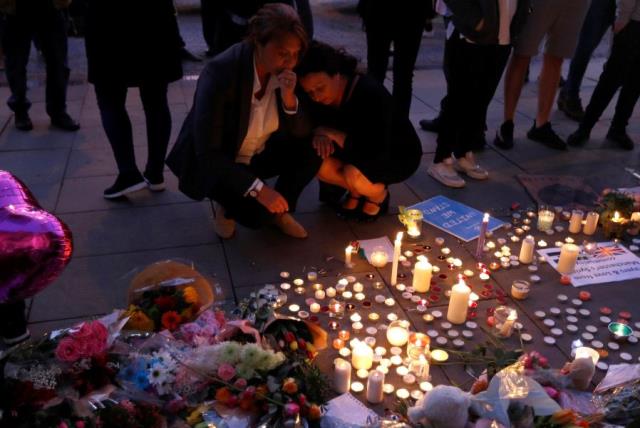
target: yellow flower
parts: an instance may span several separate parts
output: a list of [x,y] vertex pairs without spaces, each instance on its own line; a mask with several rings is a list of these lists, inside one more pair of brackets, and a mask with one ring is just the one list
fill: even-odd
[[188,286],[183,289],[183,296],[186,302],[190,304],[197,304],[199,301],[199,296],[197,291],[194,287],[190,286]]
[[154,322],[141,311],[136,310],[136,311],[130,313],[129,315],[130,317],[124,329],[134,330],[147,331],[151,332],[155,330],[155,326]]
[[209,410],[209,406],[202,404],[193,410],[190,414],[186,419],[187,424],[191,426],[195,425],[203,420],[202,418],[202,414],[207,411]]

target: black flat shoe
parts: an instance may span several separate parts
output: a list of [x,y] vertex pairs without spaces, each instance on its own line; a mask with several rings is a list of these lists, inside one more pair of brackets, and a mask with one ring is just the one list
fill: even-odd
[[359,197],[354,197],[349,193],[345,199],[343,204],[350,200],[354,200],[359,201],[353,209],[345,208],[342,204],[338,209],[338,216],[343,218],[348,219],[356,218],[361,207],[363,203],[363,198]]
[[366,213],[361,210],[359,220],[362,222],[371,222],[377,220],[379,217],[388,213],[389,207],[390,197],[390,193],[387,189],[387,193],[385,198],[382,202],[378,203],[372,201],[366,198],[364,202],[370,204],[378,206],[380,208],[376,214],[372,215]]

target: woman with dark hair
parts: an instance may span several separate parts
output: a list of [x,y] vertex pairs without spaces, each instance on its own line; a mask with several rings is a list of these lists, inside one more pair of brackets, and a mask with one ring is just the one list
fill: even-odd
[[[307,45],[306,33],[295,10],[283,4],[275,3],[264,6],[250,21],[248,39],[231,47],[212,59],[204,68],[199,79],[192,108],[184,123],[177,141],[166,163],[179,178],[179,188],[186,195],[197,200],[207,197],[214,201],[215,231],[221,238],[229,238],[234,234],[236,221],[248,227],[256,228],[270,222],[288,235],[299,238],[307,237],[306,230],[287,212],[294,211],[297,200],[303,189],[316,175],[320,162],[309,141],[304,139],[308,134],[309,127],[299,109],[295,90],[297,78],[292,70]],[[278,176],[274,189],[261,180]]]
[[342,206],[343,212],[367,220],[373,220],[388,210],[389,196],[388,185],[404,181],[414,173],[419,165],[422,153],[420,141],[407,116],[394,114],[392,97],[382,84],[357,70],[357,60],[346,52],[320,42],[313,42],[297,70],[301,85],[316,105],[311,114],[316,126],[312,144],[323,161],[318,176],[320,181],[346,189],[349,193]]

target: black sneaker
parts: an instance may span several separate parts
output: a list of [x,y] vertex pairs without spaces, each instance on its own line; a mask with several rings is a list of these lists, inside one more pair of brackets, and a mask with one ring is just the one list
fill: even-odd
[[606,136],[607,139],[617,143],[620,147],[626,150],[634,150],[634,142],[629,136],[624,128],[615,128],[611,127]]
[[574,133],[569,136],[567,140],[567,144],[571,146],[581,146],[585,144],[589,140],[590,136],[590,130],[580,126]]
[[126,194],[140,190],[148,186],[142,175],[138,172],[135,173],[123,174],[119,174],[114,184],[103,192],[104,198],[111,199],[117,198],[125,195]]
[[33,129],[33,124],[27,112],[22,112],[24,113],[15,113],[15,126],[18,130],[25,131],[29,131]]
[[440,131],[441,123],[441,116],[437,116],[433,119],[424,119],[419,121],[419,124],[421,128],[422,129],[429,132],[437,133]]
[[576,121],[581,121],[583,118],[585,113],[582,105],[580,97],[571,97],[561,92],[558,98],[557,103],[558,109],[563,112],[569,118]]
[[555,133],[551,126],[550,122],[545,123],[545,124],[537,128],[534,120],[532,128],[528,131],[527,136],[531,140],[539,142],[551,148],[558,150],[567,150],[567,145],[564,140]]
[[494,140],[494,145],[502,149],[507,150],[513,148],[514,144],[513,134],[514,132],[514,124],[512,120],[506,120],[500,127],[496,132],[496,136]]
[[65,112],[64,112],[51,117],[51,124],[52,126],[65,131],[72,131],[70,132],[76,131],[80,129],[79,123],[74,120]]
[[157,192],[164,191],[166,188],[163,175],[162,173],[158,174],[154,174],[146,172],[143,175],[145,181],[150,191]]

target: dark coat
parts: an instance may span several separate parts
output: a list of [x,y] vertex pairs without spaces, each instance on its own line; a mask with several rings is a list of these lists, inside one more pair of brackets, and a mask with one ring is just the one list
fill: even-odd
[[[497,44],[499,33],[499,9],[498,0],[443,0],[452,13],[452,20],[457,30],[464,36],[475,43],[484,45]],[[531,8],[531,0],[518,0],[516,12],[511,23],[510,30],[512,42],[515,40],[523,27]],[[484,24],[480,31],[474,30],[483,18]]]
[[[184,122],[175,145],[168,156],[167,165],[179,179],[179,189],[186,195],[193,199],[198,200],[208,197],[215,199],[216,195],[243,195],[255,180],[256,176],[243,165],[236,163],[235,159],[248,130],[254,75],[253,56],[254,46],[246,41],[234,45],[208,62],[200,75],[192,107]],[[298,113],[293,115],[284,114],[279,88],[276,92],[279,115],[279,131],[301,138],[310,134],[310,124],[302,112],[302,105],[299,104]]]
[[86,50],[88,62],[88,81],[95,84],[115,83],[135,87],[144,83],[161,82],[171,82],[182,78],[182,69],[180,53],[181,42],[172,0],[89,0],[87,5],[86,28]]

